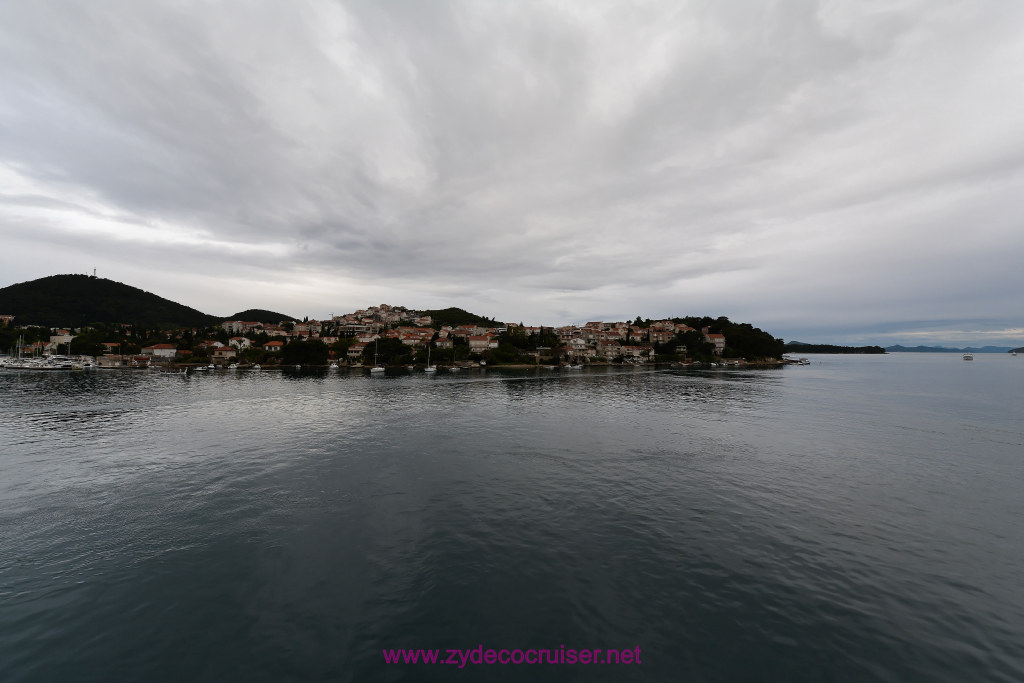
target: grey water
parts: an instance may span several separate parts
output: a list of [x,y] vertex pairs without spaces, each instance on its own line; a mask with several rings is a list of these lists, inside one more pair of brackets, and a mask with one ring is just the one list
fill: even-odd
[[[0,372],[0,679],[7,681],[419,681],[423,680],[582,681],[1022,681],[1024,670],[1024,359],[1004,355],[891,354],[882,356],[814,356],[807,367],[678,371],[659,368],[371,375],[321,372],[216,373],[200,376],[122,372],[56,373]],[[476,649],[639,649],[639,664],[393,664],[382,653],[394,649]]]

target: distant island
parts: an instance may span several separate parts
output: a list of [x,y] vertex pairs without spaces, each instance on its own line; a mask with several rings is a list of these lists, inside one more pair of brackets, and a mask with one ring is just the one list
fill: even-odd
[[1023,350],[1010,347],[987,346],[979,347],[968,347],[960,348],[929,346],[924,346],[906,347],[899,345],[895,345],[884,348],[888,352],[904,352],[927,353],[1006,353]]
[[800,342],[788,342],[785,347],[787,353],[839,354],[885,354],[887,350],[879,346],[848,346],[825,344],[816,344]]

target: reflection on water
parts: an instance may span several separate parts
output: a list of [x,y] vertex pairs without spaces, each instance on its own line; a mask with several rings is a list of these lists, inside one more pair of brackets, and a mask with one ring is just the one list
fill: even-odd
[[475,667],[457,674],[472,680],[1020,680],[1024,675],[1024,594],[1016,573],[1024,557],[1020,495],[1024,430],[1018,416],[1022,373],[982,357],[967,371],[934,359],[816,357],[810,366],[772,370],[590,369],[572,374],[541,369],[374,376],[355,371],[224,372],[189,376],[142,373],[0,373],[0,592],[0,660],[7,662],[5,680],[428,680],[454,677],[382,662],[383,647],[642,647],[647,659],[638,667]]

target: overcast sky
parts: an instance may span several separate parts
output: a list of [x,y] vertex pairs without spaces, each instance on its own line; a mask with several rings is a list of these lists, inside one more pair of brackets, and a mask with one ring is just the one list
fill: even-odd
[[864,343],[1024,343],[1024,3],[1007,0],[700,2],[486,1],[231,2],[37,0],[0,3],[0,287],[57,273],[97,273],[219,316],[255,306],[315,318],[384,302],[422,308],[455,305],[502,320],[545,324],[703,314],[750,322],[788,340]]

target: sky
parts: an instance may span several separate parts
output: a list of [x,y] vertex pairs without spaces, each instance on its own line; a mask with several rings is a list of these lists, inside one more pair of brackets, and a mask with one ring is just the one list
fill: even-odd
[[708,314],[751,323],[785,339],[825,343],[935,343],[1017,345],[1024,343],[1024,211],[1024,3],[1007,0],[789,0],[785,2],[530,0],[292,2],[84,1],[0,2],[0,287],[53,274],[93,272],[219,316],[255,307],[317,318],[382,303],[421,309],[456,306],[500,320],[544,324]]

